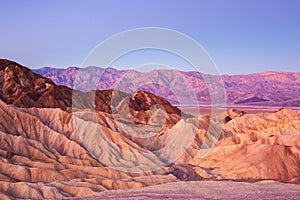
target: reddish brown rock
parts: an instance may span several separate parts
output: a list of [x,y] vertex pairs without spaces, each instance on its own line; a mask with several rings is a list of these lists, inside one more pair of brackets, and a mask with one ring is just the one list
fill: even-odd
[[[214,180],[259,181],[259,185],[269,183],[271,179],[275,182],[299,183],[300,171],[300,140],[299,111],[283,109],[275,113],[246,114],[236,110],[230,110],[219,116],[206,116],[192,117],[184,114],[164,99],[147,92],[139,91],[130,95],[123,92],[108,90],[102,91],[82,92],[56,85],[50,80],[33,73],[28,69],[10,61],[0,60],[0,101],[0,199],[22,198],[29,199],[61,199],[67,197],[93,195],[109,190],[137,188],[173,182],[209,179]],[[224,116],[231,119],[224,122]],[[72,95],[76,96],[75,101]]]

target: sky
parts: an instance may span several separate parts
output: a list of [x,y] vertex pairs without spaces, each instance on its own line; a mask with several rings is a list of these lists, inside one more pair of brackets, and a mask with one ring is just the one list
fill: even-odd
[[[147,27],[158,27],[170,29],[180,32],[193,39],[203,47],[217,66],[219,72],[223,74],[238,74],[253,73],[265,71],[291,71],[300,72],[300,1],[296,0],[152,0],[48,0],[42,1],[38,0],[0,0],[0,58],[8,58],[31,68],[38,68],[48,66],[63,68],[70,66],[81,66],[91,51],[100,43],[112,36],[121,32],[133,29]],[[185,71],[189,71],[193,69],[186,61],[171,53],[153,50],[142,50],[120,57],[112,66],[119,69],[134,68],[145,63],[159,63]]]

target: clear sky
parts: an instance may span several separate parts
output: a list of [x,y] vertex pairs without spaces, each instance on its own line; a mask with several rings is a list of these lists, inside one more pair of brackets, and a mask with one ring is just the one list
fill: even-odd
[[[251,73],[265,71],[300,71],[300,0],[294,0],[175,0],[69,0],[0,0],[0,57],[14,60],[32,68],[37,68],[47,66],[59,67],[80,66],[90,51],[98,44],[112,35],[129,29],[145,27],[162,27],[176,30],[193,38],[206,49],[217,65],[221,73],[235,74],[244,73]],[[156,62],[169,64],[181,70],[189,70],[188,66],[169,55],[149,51],[131,56],[121,62],[116,62],[114,67],[122,69],[138,64],[136,60],[140,59],[142,55],[146,58],[143,62]]]

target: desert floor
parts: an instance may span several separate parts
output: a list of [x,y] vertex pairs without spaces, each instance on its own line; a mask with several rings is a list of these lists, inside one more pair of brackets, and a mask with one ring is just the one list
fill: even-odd
[[[225,107],[215,107],[214,106],[213,111],[211,106],[201,105],[197,107],[191,106],[176,106],[179,108],[184,112],[188,114],[190,114],[196,116],[210,114],[213,112],[216,113],[220,113],[225,111],[228,109],[232,108],[234,109],[243,111],[249,114],[254,114],[264,112],[274,112],[278,111],[281,107],[275,106],[254,106],[232,105],[228,105]],[[285,107],[286,109],[299,110],[300,110],[300,107]]]
[[286,199],[300,199],[300,185],[281,183],[269,180],[259,182],[253,183],[229,181],[201,181],[179,182],[165,184],[161,185],[151,186],[139,189],[108,191],[94,195],[82,197],[74,198],[71,199],[118,199],[122,200],[145,199],[216,199],[252,199],[261,200],[269,199],[267,200]]

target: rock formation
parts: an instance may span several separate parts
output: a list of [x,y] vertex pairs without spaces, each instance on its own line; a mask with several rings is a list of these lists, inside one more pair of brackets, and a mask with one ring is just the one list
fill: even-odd
[[29,69],[8,60],[0,60],[0,199],[18,198],[29,199],[58,199],[98,194],[108,190],[137,188],[180,181],[229,180],[254,182],[268,180],[300,184],[300,111],[282,109],[274,113],[247,114],[244,112],[232,109],[218,115],[192,116],[183,113],[163,98],[144,91],[137,91],[130,94],[113,90],[83,92],[57,85],[49,79],[36,74]]

